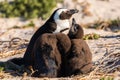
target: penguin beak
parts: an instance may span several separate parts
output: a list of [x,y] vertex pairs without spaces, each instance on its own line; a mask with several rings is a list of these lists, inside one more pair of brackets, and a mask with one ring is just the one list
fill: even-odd
[[60,15],[60,19],[62,20],[66,19],[70,19],[72,15],[79,12],[79,10],[75,9],[70,9],[66,11],[62,11],[62,13]]
[[70,30],[72,33],[76,32],[76,24],[75,26],[76,22],[74,18],[72,20],[72,25]]
[[70,15],[72,15],[79,12],[79,10],[75,9],[71,9],[66,12]]
[[76,22],[74,18],[72,20],[72,26],[70,28],[68,35],[70,37],[76,34],[77,31],[76,26]]
[[72,25],[73,25],[77,24],[74,18],[72,18]]

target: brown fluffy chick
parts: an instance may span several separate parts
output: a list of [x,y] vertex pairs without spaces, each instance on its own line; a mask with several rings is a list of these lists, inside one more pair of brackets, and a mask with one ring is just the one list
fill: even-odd
[[64,62],[64,57],[63,55],[68,52],[71,46],[71,42],[68,36],[64,34],[60,33],[54,34],[50,33],[46,33],[42,35],[36,40],[33,50],[32,55],[32,57],[31,58],[33,62],[31,63],[33,63],[32,66],[35,72],[32,76],[37,77],[46,77],[53,78],[61,76],[61,71],[60,71],[62,66],[60,65],[65,64],[61,62]]
[[76,75],[90,72],[92,67],[92,54],[90,50],[88,45],[87,44],[82,38],[84,34],[82,27],[76,23],[75,19],[73,18],[72,22],[72,26],[69,34],[68,35],[71,39],[71,48],[70,52],[67,57],[66,72],[66,76]]
[[72,21],[72,25],[68,34],[69,38],[72,39],[82,39],[84,35],[84,33],[83,29],[80,25],[76,23],[75,19],[73,17]]

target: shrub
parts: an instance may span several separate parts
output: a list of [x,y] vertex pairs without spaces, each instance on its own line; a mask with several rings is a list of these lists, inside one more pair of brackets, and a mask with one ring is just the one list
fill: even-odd
[[4,1],[5,2],[0,2],[0,14],[1,12],[0,16],[3,17],[8,17],[6,18],[13,17],[23,17],[24,19],[28,19],[42,17],[40,18],[45,19],[51,14],[52,10],[56,5],[56,0],[15,0],[10,2]]
[[104,76],[106,77],[103,77],[99,80],[114,80],[114,78],[109,76]]

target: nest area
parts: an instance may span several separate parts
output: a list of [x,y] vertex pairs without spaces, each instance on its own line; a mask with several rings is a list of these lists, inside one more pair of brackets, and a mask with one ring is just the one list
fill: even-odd
[[[106,51],[106,52],[98,61],[94,62],[93,63],[93,71],[86,75],[90,78],[92,78],[99,74],[100,75],[108,75],[109,73],[113,73],[117,71],[120,71],[120,52],[115,53],[114,51]],[[9,57],[13,56],[17,54],[21,54],[23,55],[29,42],[29,40],[22,39],[18,37],[15,37],[10,40],[8,41],[0,41],[1,48],[0,53],[0,59]],[[4,66],[7,66],[4,70],[9,73],[10,72],[11,74],[11,71],[14,71],[14,75],[15,74],[19,76],[22,76],[26,73],[22,71],[24,70],[22,69],[26,69],[22,66],[19,66],[11,62],[8,61],[4,63]],[[28,71],[27,74],[31,72],[32,70],[31,68],[31,71]],[[17,69],[17,73],[16,71]],[[83,74],[82,76],[84,76]]]

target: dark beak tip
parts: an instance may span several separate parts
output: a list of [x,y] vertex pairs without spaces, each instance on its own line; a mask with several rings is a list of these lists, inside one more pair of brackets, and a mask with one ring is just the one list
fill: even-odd
[[72,14],[78,13],[80,11],[76,9],[71,9],[70,12]]
[[77,9],[73,9],[74,13],[78,13],[80,11]]
[[75,13],[78,13],[80,11],[76,9],[75,8]]
[[75,22],[75,18],[72,18],[72,22]]

